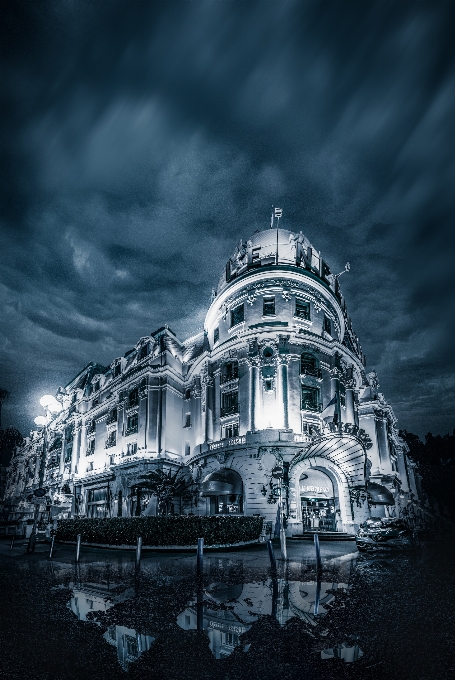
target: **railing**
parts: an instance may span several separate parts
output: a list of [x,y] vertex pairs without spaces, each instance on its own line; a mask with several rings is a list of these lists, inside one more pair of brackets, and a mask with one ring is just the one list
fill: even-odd
[[322,373],[320,368],[314,368],[307,366],[302,366],[301,369],[300,374],[303,376],[307,375],[310,376],[318,378],[322,378]]
[[319,413],[322,411],[322,404],[313,405],[306,403],[302,403],[301,408],[301,410],[305,411],[309,411]]
[[225,374],[221,374],[220,379],[220,383],[223,384],[238,379],[238,372],[230,372],[232,373]]
[[117,413],[113,414],[110,414],[107,419],[106,421],[106,425],[113,424],[111,423],[117,422]]
[[125,436],[139,432],[138,431],[138,426],[136,425],[126,429],[125,434]]
[[221,408],[221,414],[220,412],[221,417],[237,414],[239,413],[239,408],[238,404],[230,406]]
[[112,447],[116,445],[116,440],[114,439],[112,440],[108,439],[105,444],[105,448],[107,449]]

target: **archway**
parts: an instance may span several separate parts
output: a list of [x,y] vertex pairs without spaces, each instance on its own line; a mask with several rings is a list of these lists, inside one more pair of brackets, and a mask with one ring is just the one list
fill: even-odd
[[226,514],[232,514],[236,515],[243,514],[243,483],[241,477],[236,471],[227,468],[223,468],[213,472],[207,476],[202,485],[202,495],[208,498],[209,502],[209,515]]
[[301,472],[299,479],[299,498],[302,521],[304,531],[312,530],[333,531],[337,531],[337,511],[339,513],[339,501],[337,493],[335,493],[334,484],[331,478],[325,471],[309,467]]

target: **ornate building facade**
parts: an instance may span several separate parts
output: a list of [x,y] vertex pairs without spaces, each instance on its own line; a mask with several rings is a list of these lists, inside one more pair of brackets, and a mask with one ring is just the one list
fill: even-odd
[[274,521],[279,499],[283,498],[288,534],[316,528],[352,533],[368,516],[398,516],[419,498],[418,480],[397,430],[394,412],[378,389],[377,374],[366,371],[364,354],[355,334],[338,278],[304,235],[275,227],[255,233],[246,242],[240,241],[221,276],[200,333],[182,343],[167,326],[139,339],[135,347],[106,367],[90,363],[56,395],[62,406],[60,414],[48,415],[46,426],[30,435],[24,447],[17,451],[8,472],[6,502],[19,513],[31,513],[30,496],[37,487],[47,489],[39,509],[51,515],[99,517],[157,513],[155,497],[144,494],[139,501],[132,493],[139,478],[156,467],[166,471],[184,465],[199,490],[189,499],[175,499],[175,511],[202,514],[259,514]]

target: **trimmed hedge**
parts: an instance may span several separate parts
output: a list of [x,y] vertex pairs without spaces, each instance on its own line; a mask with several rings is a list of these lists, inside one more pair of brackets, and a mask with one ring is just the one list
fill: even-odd
[[75,541],[79,533],[83,542],[113,545],[135,545],[138,536],[142,536],[143,545],[156,546],[185,545],[197,545],[197,539],[203,537],[205,545],[230,544],[258,540],[262,529],[263,517],[249,516],[238,517],[218,515],[219,516],[185,516],[108,518],[104,519],[64,519],[57,522],[56,541]]

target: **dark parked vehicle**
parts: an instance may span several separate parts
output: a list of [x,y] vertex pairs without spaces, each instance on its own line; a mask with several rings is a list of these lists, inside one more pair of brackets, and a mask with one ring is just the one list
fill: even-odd
[[417,544],[412,531],[404,520],[400,519],[384,518],[371,518],[361,524],[356,536],[356,541],[357,549],[362,552],[368,551],[385,550],[409,550],[415,548]]

